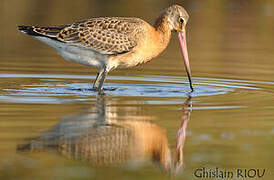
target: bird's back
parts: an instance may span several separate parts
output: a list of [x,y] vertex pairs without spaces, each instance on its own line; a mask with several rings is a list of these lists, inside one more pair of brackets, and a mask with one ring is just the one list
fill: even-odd
[[142,32],[142,28],[148,23],[138,18],[111,17],[102,17],[100,18],[93,18],[71,24],[67,24],[58,26],[47,26],[43,27],[33,26],[18,26],[19,30],[29,35],[34,36],[39,36],[48,38],[59,42],[72,44],[81,46],[86,48],[90,48],[102,54],[122,54],[128,52],[134,48],[137,44],[140,37],[140,32]]

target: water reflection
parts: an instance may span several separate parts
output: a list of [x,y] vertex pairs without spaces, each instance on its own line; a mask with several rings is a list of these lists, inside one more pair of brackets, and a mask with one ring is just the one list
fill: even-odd
[[186,130],[190,115],[191,98],[189,97],[185,102],[183,106],[183,114],[181,118],[181,124],[177,132],[176,142],[176,146],[172,155],[168,142],[167,136],[164,129],[160,127],[152,121],[155,117],[147,115],[141,115],[143,112],[141,106],[131,106],[130,104],[126,106],[115,106],[116,101],[109,99],[103,95],[97,97],[96,107],[90,109],[90,113],[77,115],[64,118],[64,120],[50,129],[50,130],[38,137],[28,139],[26,144],[21,144],[16,147],[19,152],[33,152],[46,151],[52,149],[56,150],[62,155],[74,160],[84,160],[95,166],[101,166],[118,165],[144,162],[148,160],[153,161],[156,166],[159,166],[164,173],[173,174],[177,174],[183,169],[183,152],[186,135]]

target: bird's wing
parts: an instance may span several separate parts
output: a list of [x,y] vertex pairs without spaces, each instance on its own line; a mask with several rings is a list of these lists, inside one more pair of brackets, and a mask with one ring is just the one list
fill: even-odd
[[137,44],[141,34],[143,26],[146,22],[138,18],[109,17],[104,18],[94,18],[71,24],[68,24],[57,26],[40,27],[36,26],[18,26],[19,30],[29,35],[36,36],[41,36],[66,43],[69,43],[74,45],[92,49],[101,53],[102,54],[120,54],[128,52],[132,50]]
[[103,54],[120,54],[125,53],[130,51],[137,45],[143,23],[146,23],[142,20],[137,18],[125,18],[113,17],[111,18],[95,18],[75,23],[69,26],[62,29],[56,36],[57,40],[67,43],[71,43],[77,45],[81,45],[85,47],[90,48]]

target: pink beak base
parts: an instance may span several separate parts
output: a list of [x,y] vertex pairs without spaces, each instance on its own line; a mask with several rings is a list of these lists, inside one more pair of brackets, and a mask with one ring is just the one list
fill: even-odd
[[190,66],[189,61],[187,47],[186,39],[186,35],[185,31],[183,32],[178,32],[178,38],[181,51],[182,54],[184,59],[184,63],[188,78],[190,85],[191,91],[193,92],[194,90],[192,85],[191,74]]

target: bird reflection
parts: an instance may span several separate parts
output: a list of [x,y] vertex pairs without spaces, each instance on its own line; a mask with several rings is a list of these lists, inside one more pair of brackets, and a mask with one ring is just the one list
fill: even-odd
[[[152,160],[155,164],[159,166],[162,171],[169,174],[176,174],[183,168],[183,152],[188,120],[189,122],[191,98],[188,98],[185,102],[183,108],[183,114],[181,118],[181,125],[177,132],[176,145],[173,156],[168,145],[168,140],[164,129],[151,121],[156,118],[149,116],[140,116],[141,107],[132,106],[120,107],[114,105],[115,101],[108,100],[103,94],[97,97],[96,106],[87,114],[82,114],[68,117],[45,133],[38,137],[28,139],[26,144],[21,144],[17,146],[17,151],[27,151],[31,152],[44,151],[55,149],[62,155],[71,159],[78,160],[84,160],[95,166],[114,165],[137,162],[143,162],[146,160]],[[122,112],[119,108],[123,108]]]

